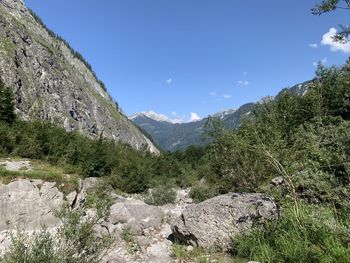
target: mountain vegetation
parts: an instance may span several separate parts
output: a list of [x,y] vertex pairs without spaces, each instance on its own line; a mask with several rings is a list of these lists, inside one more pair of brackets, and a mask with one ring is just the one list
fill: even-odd
[[[133,122],[153,138],[153,140],[163,151],[171,151],[184,150],[188,147],[193,145],[196,146],[202,146],[206,145],[211,141],[206,139],[205,134],[205,127],[210,117],[208,117],[201,120],[187,123],[172,123],[167,121],[154,119],[144,114],[139,114],[131,118]],[[226,112],[214,114],[215,115],[211,116],[222,120],[224,126],[228,129],[237,129],[239,126],[242,118],[251,111],[255,103],[248,103],[243,105],[237,110],[233,110],[233,112]]]
[[[226,130],[216,124],[208,132],[213,142],[205,147],[197,147],[193,146],[182,152],[166,153],[156,156],[144,151],[138,152],[127,145],[101,138],[95,140],[87,138],[75,132],[68,132],[50,123],[38,122],[25,122],[7,117],[7,111],[1,111],[0,153],[4,156],[18,156],[35,159],[41,159],[60,165],[85,177],[103,177],[112,188],[129,193],[143,192],[152,187],[179,187],[192,186],[192,195],[195,200],[200,201],[216,195],[233,191],[238,192],[266,192],[275,197],[281,204],[285,211],[280,221],[267,225],[264,230],[258,229],[239,240],[232,254],[237,256],[267,262],[347,262],[350,250],[349,220],[347,216],[350,210],[350,133],[350,65],[348,61],[342,68],[318,67],[315,80],[305,95],[297,94],[285,90],[275,100],[263,102],[255,106],[250,117],[245,119],[238,130]],[[281,185],[272,187],[271,180],[275,178],[281,178]],[[1,100],[8,96],[3,91]],[[9,103],[7,109],[12,107]]]
[[[216,119],[220,121],[225,129],[234,130],[239,128],[244,118],[246,118],[252,111],[256,103],[246,103],[238,108],[237,110],[228,110],[214,114],[198,121],[185,123],[172,123],[168,121],[153,118],[145,114],[141,113],[133,116],[131,119],[138,127],[140,127],[145,134],[149,134],[150,138],[161,150],[173,152],[179,150],[184,150],[190,146],[204,146],[211,142],[206,135],[206,126],[210,120]],[[313,80],[295,85],[288,90],[294,94],[304,94],[312,84]],[[273,99],[273,97],[267,97],[262,100]],[[280,93],[275,97],[279,97],[282,94]]]
[[90,64],[62,38],[49,29],[37,15],[26,7],[23,1],[4,0],[0,2],[0,58],[1,64],[0,71],[1,79],[11,90],[13,94],[17,117],[23,120],[42,120],[54,123],[68,131],[77,131],[93,138],[103,137],[130,144],[136,149],[141,149],[145,144],[153,153],[159,151],[152,143],[135,125],[124,116],[116,102],[110,97],[104,85],[97,77]]
[[[173,187],[191,187],[191,196],[195,201],[200,202],[217,195],[233,192],[265,193],[275,198],[281,206],[282,214],[278,221],[268,223],[240,237],[232,244],[231,257],[238,262],[250,260],[262,262],[350,262],[350,59],[342,66],[328,68],[319,64],[314,80],[301,92],[295,92],[296,89],[285,89],[272,100],[264,100],[249,107],[250,114],[243,115],[236,129],[227,126],[216,118],[208,118],[201,128],[209,143],[203,146],[191,146],[182,151],[163,152],[158,155],[151,154],[146,148],[137,151],[128,144],[102,137],[89,138],[76,131],[67,131],[49,121],[30,120],[25,121],[15,115],[14,89],[0,81],[0,157],[19,157],[41,160],[60,167],[68,174],[74,174],[78,177],[100,177],[104,187],[120,193],[144,193],[150,188],[155,188],[148,202],[152,204],[160,205],[174,201]],[[35,235],[32,243],[18,235],[9,253],[5,256],[6,262],[96,262],[95,253],[103,248],[91,233],[93,222],[82,223],[83,230],[76,227],[80,221],[79,211],[74,211],[64,217],[68,219],[59,231],[55,240],[49,234]],[[340,1],[326,0],[317,6],[314,12],[320,14],[336,9]],[[0,169],[0,177],[14,176]],[[130,239],[130,234],[125,230],[125,239]],[[91,207],[97,203],[90,200]]]

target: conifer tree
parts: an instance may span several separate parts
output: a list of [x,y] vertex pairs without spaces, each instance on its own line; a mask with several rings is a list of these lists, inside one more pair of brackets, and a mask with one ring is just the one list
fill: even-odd
[[4,83],[0,80],[0,121],[6,122],[8,123],[12,123],[15,121],[16,117],[14,110],[15,106],[14,105],[14,97],[12,92],[10,88],[6,87]]

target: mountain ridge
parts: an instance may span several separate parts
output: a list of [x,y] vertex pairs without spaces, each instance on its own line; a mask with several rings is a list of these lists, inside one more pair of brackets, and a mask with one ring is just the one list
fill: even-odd
[[[173,123],[165,121],[160,121],[150,115],[146,115],[141,113],[133,115],[132,121],[148,133],[153,138],[154,142],[164,150],[168,151],[185,150],[189,145],[202,146],[208,143],[203,137],[203,134],[205,126],[209,117],[219,118],[223,123],[224,128],[232,130],[239,128],[241,121],[244,116],[248,115],[257,103],[263,103],[269,100],[273,100],[282,94],[286,89],[282,89],[276,96],[268,96],[263,98],[257,102],[253,103],[247,103],[242,105],[237,109],[228,109],[215,113],[196,122],[177,123]],[[309,87],[313,84],[314,80],[310,80],[302,83],[299,83],[287,89],[288,90],[294,94],[304,95],[308,91]]]
[[48,30],[35,19],[22,0],[0,0],[0,76],[4,83],[13,89],[16,102],[16,113],[22,120],[41,120],[53,122],[69,131],[78,131],[90,137],[98,137],[102,135],[106,138],[130,144],[134,149],[140,149],[146,146],[152,152],[158,152],[157,148],[151,142],[130,120],[121,113],[118,107],[87,63],[78,56],[65,41],[52,35]]

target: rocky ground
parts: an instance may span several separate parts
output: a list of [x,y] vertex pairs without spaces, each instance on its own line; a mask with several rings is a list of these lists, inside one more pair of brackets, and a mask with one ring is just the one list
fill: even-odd
[[[110,235],[114,241],[112,246],[103,256],[102,263],[130,263],[147,262],[151,263],[182,262],[191,262],[173,258],[173,242],[175,238],[183,243],[186,251],[190,252],[198,246],[205,248],[225,250],[229,248],[231,237],[249,230],[253,224],[261,223],[267,219],[276,219],[279,214],[279,208],[273,200],[261,194],[229,194],[216,197],[199,204],[194,204],[188,195],[190,189],[178,190],[175,204],[160,206],[152,206],[145,203],[140,195],[123,196],[111,193],[113,203],[110,208],[109,215],[99,220],[96,225],[96,231],[98,235]],[[98,178],[89,178],[82,181],[78,190],[65,195],[57,187],[54,182],[46,182],[42,180],[21,178],[6,184],[0,184],[0,254],[4,253],[10,245],[10,235],[13,231],[22,230],[30,233],[44,226],[50,231],[55,231],[60,222],[55,215],[55,211],[66,202],[73,209],[79,207],[83,209],[88,191],[98,184]],[[31,161],[23,160],[7,160],[0,163],[5,169],[14,170],[31,169]],[[85,208],[86,215],[97,213],[94,209]]]

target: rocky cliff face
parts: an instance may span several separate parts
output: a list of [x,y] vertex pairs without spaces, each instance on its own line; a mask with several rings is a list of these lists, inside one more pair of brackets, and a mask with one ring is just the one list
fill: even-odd
[[71,49],[61,40],[52,36],[41,24],[37,22],[28,10],[22,0],[0,0],[0,76],[6,85],[13,88],[16,100],[16,110],[21,119],[28,120],[36,119],[52,121],[69,131],[76,130],[91,137],[104,136],[111,139],[118,140],[128,143],[138,150],[145,145],[153,152],[159,152],[156,148],[124,115],[119,112],[118,108],[109,95],[103,88],[91,70],[87,67],[85,63],[74,55]]

